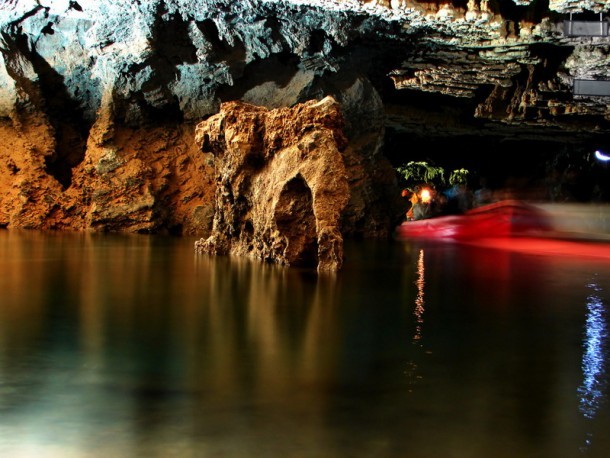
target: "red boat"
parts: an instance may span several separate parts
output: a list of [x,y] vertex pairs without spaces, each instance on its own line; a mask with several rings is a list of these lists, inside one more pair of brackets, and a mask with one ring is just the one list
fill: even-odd
[[398,240],[426,239],[452,241],[482,247],[541,255],[554,256],[563,255],[581,260],[585,258],[610,262],[610,239],[591,233],[589,238],[575,237],[574,234],[558,231],[554,228],[547,213],[534,205],[512,200],[505,200],[471,210],[461,215],[442,216],[402,223],[396,230],[395,235]]
[[549,217],[540,209],[532,205],[516,200],[505,200],[476,208],[459,215],[440,216],[414,221],[407,221],[398,226],[395,233],[397,239],[413,239],[417,238],[434,239],[445,239],[459,241],[490,238],[525,236],[534,237],[543,236],[553,230]]

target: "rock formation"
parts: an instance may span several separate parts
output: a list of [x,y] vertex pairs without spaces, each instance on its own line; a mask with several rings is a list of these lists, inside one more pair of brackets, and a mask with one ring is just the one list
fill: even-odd
[[608,37],[565,37],[562,23],[568,13],[609,13],[606,1],[454,0],[152,0],[133,2],[102,0],[13,0],[0,2],[0,226],[48,229],[181,233],[207,236],[211,227],[216,186],[210,160],[194,143],[195,124],[219,113],[222,103],[238,100],[269,109],[281,108],[333,96],[343,113],[346,144],[342,150],[350,192],[339,222],[343,236],[388,236],[400,211],[391,164],[422,158],[422,146],[445,137],[450,144],[471,137],[471,155],[493,155],[494,148],[476,151],[478,139],[496,138],[498,142],[515,141],[514,155],[531,140],[546,142],[545,149],[580,148],[610,142],[610,111],[607,97],[576,97],[571,91],[574,79],[610,80],[610,42]]
[[0,156],[0,187],[0,226],[18,228],[83,231],[200,234],[210,229],[213,212],[211,198],[213,191],[210,168],[194,143],[193,127],[188,125],[143,127],[137,130],[106,124],[102,115],[91,129],[86,145],[80,145],[80,162],[60,175],[52,173],[50,164],[58,149],[52,128],[36,130],[46,124],[30,125],[15,136],[14,123],[0,120],[0,133],[4,139]]
[[197,126],[196,140],[204,152],[212,153],[215,158],[216,202],[212,236],[195,244],[199,252],[242,255],[286,265],[312,267],[322,270],[334,270],[341,267],[343,260],[343,239],[340,226],[341,216],[349,200],[348,178],[343,155],[347,143],[343,133],[343,119],[338,103],[328,96],[319,102],[309,102],[290,108],[270,110],[238,102],[228,102],[222,105],[220,112]]

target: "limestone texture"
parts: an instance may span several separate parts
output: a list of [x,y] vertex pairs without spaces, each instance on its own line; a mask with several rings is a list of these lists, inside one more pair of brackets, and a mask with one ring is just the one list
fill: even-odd
[[[340,147],[349,192],[335,227],[343,237],[388,237],[402,212],[396,176],[387,157],[391,151],[393,163],[419,158],[423,152],[408,141],[411,137],[428,138],[496,137],[502,141],[545,141],[557,148],[604,142],[610,146],[610,112],[607,97],[574,97],[571,87],[575,79],[610,80],[610,39],[606,37],[565,37],[562,22],[569,13],[609,14],[607,1],[452,0],[446,2],[411,0],[148,0],[129,2],[105,0],[10,0],[0,3],[0,227],[13,228],[191,234],[208,237],[217,208],[217,177],[213,167],[219,158],[202,152],[195,141],[195,126],[226,111],[235,100],[259,107],[255,112],[295,107],[333,97],[342,113],[344,142]],[[294,195],[305,195],[306,178],[281,186],[286,206]],[[274,220],[286,233],[289,218],[280,203]],[[284,253],[286,263],[298,263],[299,254]],[[318,263],[337,263],[318,254]],[[317,203],[302,203],[301,214]],[[398,146],[393,142],[396,132],[402,136]],[[316,230],[318,249],[323,234]],[[327,237],[339,240],[334,232]]]
[[343,261],[343,238],[341,230],[341,217],[349,201],[349,180],[344,158],[347,141],[343,133],[343,117],[338,103],[330,96],[318,101],[312,101],[292,107],[270,110],[241,102],[228,102],[222,105],[220,112],[197,126],[196,139],[203,151],[213,154],[215,158],[216,197],[214,222],[211,236],[196,243],[197,251],[215,254],[243,255],[269,262],[295,266],[315,267],[319,270],[335,270],[341,268]]
[[194,141],[193,126],[186,125],[170,128],[160,126],[134,129],[111,127],[98,122],[91,128],[91,134],[83,148],[83,159],[63,178],[70,181],[69,186],[65,186],[49,172],[48,158],[54,154],[55,141],[44,136],[45,130],[38,131],[30,125],[28,132],[15,135],[12,124],[2,120],[0,127],[4,140],[0,154],[0,188],[0,226],[11,228],[82,231],[193,234],[205,233],[211,226],[213,209],[210,203],[214,189],[210,179],[211,173],[207,160],[198,150]]

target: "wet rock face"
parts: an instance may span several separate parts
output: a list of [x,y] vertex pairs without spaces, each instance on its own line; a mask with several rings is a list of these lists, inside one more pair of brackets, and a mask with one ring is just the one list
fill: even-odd
[[[334,94],[324,80],[332,75],[348,84],[356,78],[372,79],[377,89],[390,82],[398,89],[477,100],[469,115],[497,122],[534,128],[559,126],[572,131],[609,131],[607,105],[602,98],[572,99],[572,79],[610,79],[609,43],[607,38],[566,38],[563,33],[563,20],[569,12],[609,13],[606,0],[552,0],[545,2],[526,0],[450,0],[445,2],[417,0],[151,0],[139,2],[44,0],[19,0],[0,3],[1,54],[0,71],[0,115],[7,116],[15,110],[44,111],[59,141],[54,162],[59,169],[69,169],[82,160],[87,134],[101,105],[112,102],[116,121],[132,126],[167,118],[197,121],[218,111],[221,101],[238,100],[273,108]],[[66,144],[79,145],[75,154]]]
[[125,128],[110,128],[99,121],[93,126],[83,161],[71,170],[70,187],[65,187],[49,173],[44,154],[54,145],[40,132],[30,126],[26,134],[14,135],[13,124],[0,121],[0,135],[4,134],[3,147],[0,152],[0,226],[53,230],[189,234],[200,235],[210,231],[213,212],[212,199],[214,188],[211,178],[211,168],[194,143],[193,126],[147,127],[136,130]]
[[[195,124],[219,112],[222,103],[238,100],[269,109],[286,107],[331,96],[340,104],[347,143],[341,149],[351,191],[338,223],[343,235],[387,236],[395,220],[395,175],[383,155],[389,127],[408,137],[425,132],[432,136],[458,137],[477,128],[475,135],[542,139],[562,144],[610,136],[610,114],[606,97],[572,97],[572,79],[610,79],[610,44],[607,37],[566,38],[561,30],[564,16],[573,11],[609,12],[607,1],[451,0],[446,2],[410,0],[151,0],[135,2],[100,0],[9,0],[0,3],[0,128],[4,145],[0,152],[0,226],[87,230],[151,232],[164,231],[207,234],[212,216],[216,183],[206,158],[193,142]],[[432,94],[461,103],[457,116],[436,116],[431,107],[412,102],[411,94]],[[286,187],[276,218],[285,233],[290,225],[286,209],[295,194],[308,199],[300,180]],[[416,155],[407,143],[400,156],[406,163]],[[312,221],[305,208],[316,207],[312,189],[312,204],[299,209],[305,221]],[[267,160],[253,155],[251,161]]]
[[222,105],[220,112],[197,126],[196,139],[203,152],[214,154],[216,186],[215,213],[211,237],[197,242],[197,252],[240,255],[285,265],[311,267],[321,270],[335,270],[341,268],[343,261],[343,237],[341,231],[341,218],[350,198],[348,179],[343,153],[347,144],[343,131],[343,118],[338,103],[329,96],[320,101],[311,101],[294,107],[271,110],[239,102],[229,102]]

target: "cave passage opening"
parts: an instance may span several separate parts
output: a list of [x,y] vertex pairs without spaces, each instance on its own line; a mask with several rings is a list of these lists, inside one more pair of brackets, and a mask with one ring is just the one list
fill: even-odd
[[288,263],[293,266],[306,267],[316,267],[318,262],[317,226],[313,206],[313,195],[304,178],[300,174],[288,181],[283,189],[275,209],[275,218],[278,230],[285,237],[288,242],[285,252],[285,256]]
[[[453,170],[468,169],[468,185],[473,191],[484,185],[495,191],[519,198],[542,201],[597,202],[610,202],[610,165],[595,158],[595,142],[564,143],[545,139],[526,139],[461,135],[457,136],[429,136],[398,132],[386,133],[385,154],[396,169],[410,161],[421,161],[444,169],[447,180]],[[562,188],[561,195],[555,195],[557,186]]]
[[[421,161],[445,169],[445,179],[454,170],[463,168],[469,171],[468,185],[473,191],[484,183],[497,192],[505,191],[517,197],[538,200],[556,200],[576,202],[610,202],[610,165],[597,159],[594,154],[597,148],[610,153],[610,136],[583,129],[576,131],[547,126],[511,125],[486,119],[475,118],[476,106],[488,96],[488,91],[481,90],[477,97],[464,99],[437,94],[395,89],[386,85],[380,89],[387,117],[384,140],[384,154],[395,169],[411,161]],[[561,195],[554,195],[552,189],[558,186],[563,189]]]

